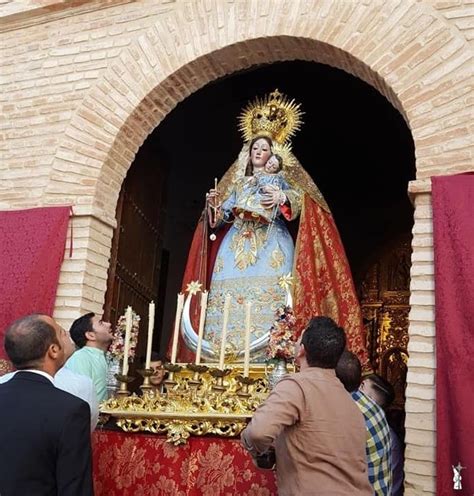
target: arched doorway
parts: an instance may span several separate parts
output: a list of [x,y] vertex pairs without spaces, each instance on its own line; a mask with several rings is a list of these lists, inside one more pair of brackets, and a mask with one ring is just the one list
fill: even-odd
[[[150,255],[137,257],[137,247],[125,236],[117,243],[117,235],[113,245],[118,255],[110,267],[129,265],[124,272],[126,299],[140,301],[137,295],[142,294],[143,309],[152,294],[161,294],[155,329],[161,334],[155,338],[155,347],[164,350],[172,324],[176,294],[179,290],[192,234],[204,203],[205,192],[212,186],[214,177],[221,177],[237,156],[242,142],[237,129],[237,116],[248,100],[278,88],[303,105],[305,125],[292,142],[295,154],[316,182],[327,200],[334,215],[344,243],[356,284],[361,289],[374,260],[384,262],[387,252],[396,246],[400,237],[407,237],[412,227],[413,211],[406,192],[408,183],[415,175],[414,147],[410,132],[401,114],[374,88],[346,72],[318,63],[296,61],[264,65],[251,70],[235,73],[206,86],[181,102],[150,135],[140,149],[123,185],[119,203],[120,216],[128,197],[131,215],[136,217],[134,235],[147,240],[145,222],[143,235],[136,234],[136,226],[145,211],[154,211],[157,217],[147,219],[148,226],[154,222],[159,239],[159,247],[152,241]],[[109,308],[113,309],[112,299],[117,298],[117,289],[109,278],[109,288],[106,299]],[[379,321],[370,337],[377,341]],[[149,275],[161,269],[161,275],[150,281]],[[117,232],[128,231],[126,224],[121,223]],[[148,197],[138,213],[135,206]],[[408,319],[402,332],[408,338]],[[139,265],[142,258],[151,261],[148,265]],[[374,361],[374,368],[380,372],[379,364]],[[143,290],[148,279],[148,292]],[[163,179],[165,194],[161,194]],[[149,181],[153,175],[155,184]]]

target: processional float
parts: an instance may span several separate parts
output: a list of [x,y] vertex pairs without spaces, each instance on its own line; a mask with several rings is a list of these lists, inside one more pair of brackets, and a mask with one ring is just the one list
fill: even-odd
[[[218,344],[204,338],[208,292],[203,289],[203,281],[194,281],[186,285],[186,294],[178,294],[170,363],[164,364],[169,373],[159,394],[150,386],[150,378],[153,373],[150,367],[151,344],[153,332],[154,304],[150,304],[147,350],[145,368],[138,372],[143,376],[142,395],[129,395],[128,384],[133,379],[128,376],[128,362],[132,330],[132,309],[127,309],[121,373],[116,375],[120,385],[116,395],[101,406],[101,415],[112,416],[119,427],[128,432],[145,432],[166,434],[171,442],[178,444],[185,442],[190,435],[214,434],[227,437],[238,435],[257,408],[269,393],[269,384],[265,365],[251,363],[252,357],[265,351],[270,339],[270,329],[255,339],[251,339],[252,301],[245,302],[245,321],[241,326],[246,330],[243,349],[237,349],[226,337],[231,295],[226,295],[222,310],[222,330]],[[302,113],[298,106],[276,90],[265,98],[257,100],[245,109],[240,117],[240,128],[247,143],[257,135],[271,137],[288,165],[292,160],[291,151],[287,141],[299,127]],[[286,293],[285,308],[292,309],[291,274],[280,277],[278,284]],[[178,363],[176,359],[179,342],[196,356],[192,363]],[[191,314],[191,303],[200,292],[200,304],[199,329],[194,329]]]
[[[274,325],[251,337],[252,319],[257,318],[257,304],[254,309],[251,301],[240,301],[241,309],[245,309],[240,325],[245,337],[243,346],[235,346],[226,336],[230,302],[236,295],[222,294],[222,326],[220,338],[207,339],[204,335],[207,305],[206,276],[191,276],[184,284],[184,292],[178,295],[170,363],[166,364],[168,375],[162,392],[157,393],[150,386],[150,359],[154,317],[150,314],[145,368],[140,372],[143,376],[142,395],[129,395],[127,384],[132,380],[128,375],[128,350],[132,323],[131,309],[127,313],[122,373],[116,375],[121,385],[116,395],[101,406],[101,414],[112,417],[123,431],[166,434],[171,442],[178,444],[186,442],[190,435],[214,434],[225,437],[237,436],[268,394],[272,382],[285,373],[297,333],[312,315],[328,315],[345,328],[350,349],[359,355],[364,366],[367,358],[360,310],[343,247],[329,209],[317,187],[295,158],[288,141],[300,126],[302,113],[300,106],[277,91],[250,104],[239,118],[245,141],[241,154],[214,189],[224,196],[229,195],[239,180],[246,179],[245,171],[252,138],[265,136],[272,138],[272,151],[280,156],[285,166],[284,175],[289,185],[301,191],[299,200],[297,195],[289,201],[292,210],[294,205],[302,208],[292,274],[282,270],[274,282],[280,298]],[[213,226],[215,219],[205,217],[217,212],[219,205],[210,203],[208,197],[203,224]],[[261,358],[265,350],[267,358],[280,359],[270,375],[264,363],[257,363],[256,358]],[[181,362],[177,360],[179,344],[194,354],[194,359]],[[203,228],[199,239],[215,241],[215,233],[207,238],[207,228]],[[241,212],[234,212],[236,222],[243,218]],[[200,304],[199,321],[197,317],[196,303]],[[286,205],[279,203],[282,213]],[[291,190],[285,190],[285,195],[291,195]],[[152,306],[149,313],[155,314]]]

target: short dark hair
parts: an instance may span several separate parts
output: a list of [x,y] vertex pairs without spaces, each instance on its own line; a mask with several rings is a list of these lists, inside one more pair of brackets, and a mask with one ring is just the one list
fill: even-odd
[[355,391],[359,388],[361,381],[362,370],[360,361],[356,355],[348,350],[344,350],[336,366],[336,375],[342,383],[347,391],[351,392]]
[[18,369],[35,368],[41,365],[49,347],[54,343],[61,347],[57,337],[55,329],[49,323],[44,320],[44,315],[40,314],[32,314],[18,319],[11,324],[6,331],[4,343],[5,350],[14,366]]
[[[154,351],[152,351],[151,356],[151,361],[159,361],[163,363],[161,364],[164,364],[168,362],[168,360],[165,354]],[[143,366],[146,362],[146,357],[142,355],[139,359],[140,365]]]
[[311,319],[302,336],[301,344],[305,346],[306,358],[309,366],[330,369],[334,369],[346,345],[346,339],[344,330],[335,323],[330,317],[318,316]]
[[383,408],[387,408],[394,401],[395,397],[395,391],[393,386],[386,380],[378,374],[371,374],[364,379],[370,381],[373,387],[374,391],[376,395],[376,402]]
[[70,335],[77,347],[80,348],[84,347],[87,343],[87,337],[85,336],[86,332],[93,331],[93,325],[92,320],[96,313],[91,312],[86,314],[75,320],[71,326],[70,331]]

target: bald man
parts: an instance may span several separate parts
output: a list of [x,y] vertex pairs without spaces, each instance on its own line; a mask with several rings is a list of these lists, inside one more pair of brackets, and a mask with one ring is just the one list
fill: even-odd
[[69,335],[51,317],[34,314],[17,320],[6,330],[4,346],[8,356],[18,371],[12,379],[0,386],[0,491],[2,496],[30,495],[55,496],[93,496],[91,462],[90,421],[90,408],[86,402],[54,386],[54,375],[65,364]]

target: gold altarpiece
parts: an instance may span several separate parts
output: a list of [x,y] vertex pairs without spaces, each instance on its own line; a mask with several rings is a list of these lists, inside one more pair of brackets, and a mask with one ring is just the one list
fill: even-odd
[[396,396],[390,410],[398,410],[401,415],[404,411],[408,353],[408,326],[410,286],[411,240],[405,237],[383,253],[369,269],[359,288],[360,299],[367,338],[367,346],[370,361],[375,371],[390,382],[394,387]]

